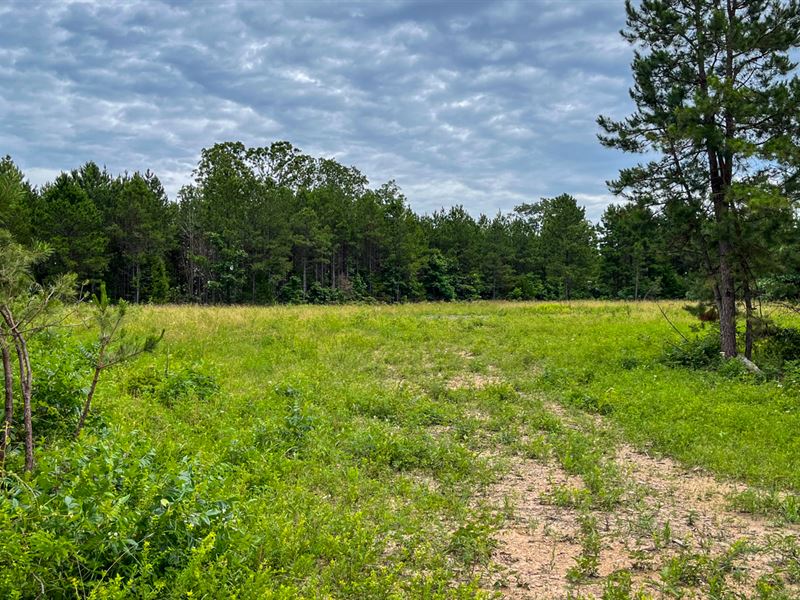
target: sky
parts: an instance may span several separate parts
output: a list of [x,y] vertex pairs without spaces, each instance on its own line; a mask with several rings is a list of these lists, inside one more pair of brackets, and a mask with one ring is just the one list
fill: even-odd
[[306,153],[357,167],[375,186],[394,178],[417,213],[461,204],[474,214],[511,211],[515,205],[565,193],[574,195],[595,221],[613,199],[604,183],[636,158],[599,146],[595,119],[600,113],[621,118],[633,110],[628,94],[632,50],[618,34],[625,21],[622,0],[594,0],[462,2],[458,1],[286,2],[211,1],[75,2],[8,0],[0,4],[0,155],[9,154],[36,186],[91,159],[115,173],[150,169],[158,175],[172,199],[182,185],[190,183],[201,149],[222,141],[239,140],[251,147],[286,139]]

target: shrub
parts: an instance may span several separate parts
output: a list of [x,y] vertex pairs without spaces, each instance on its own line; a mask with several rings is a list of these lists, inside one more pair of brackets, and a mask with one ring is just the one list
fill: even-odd
[[792,328],[771,328],[770,332],[760,345],[758,354],[768,361],[775,362],[781,365],[787,361],[800,361],[800,330]]
[[33,430],[39,439],[50,439],[64,437],[73,433],[85,395],[85,387],[88,382],[89,364],[87,358],[87,351],[68,336],[52,332],[47,332],[30,345],[31,361],[36,367],[32,399],[32,410]]
[[284,418],[280,433],[281,437],[289,446],[285,453],[290,456],[297,456],[304,445],[307,435],[314,427],[313,418],[304,412],[299,400],[295,399],[293,403],[289,406],[288,412]]
[[665,364],[675,367],[687,367],[693,369],[703,369],[717,367],[721,361],[718,330],[715,328],[703,335],[699,335],[693,339],[685,340],[678,344],[669,346],[665,349],[662,359]]
[[[28,483],[8,474],[2,481],[5,492],[0,498],[0,525],[4,533],[0,542],[0,598],[39,598],[106,597],[100,590],[118,588],[124,582],[130,597],[159,597],[159,585],[179,579],[183,571],[189,568],[198,550],[215,538],[214,553],[224,548],[233,519],[232,499],[227,497],[223,472],[187,457],[177,460],[159,454],[138,431],[126,436],[116,430],[98,438],[85,437],[42,455],[34,477]],[[75,585],[81,585],[81,594],[76,594]]]
[[219,386],[214,376],[205,372],[199,367],[194,366],[168,374],[159,386],[156,392],[156,398],[168,405],[172,403],[189,399],[194,399],[203,401],[212,398],[219,390]]
[[164,373],[153,368],[143,369],[133,373],[128,376],[124,386],[125,391],[133,396],[146,396],[153,397],[167,406],[171,406],[176,403],[192,399],[204,401],[213,397],[220,389],[215,376],[207,372],[203,365],[195,365]]
[[795,361],[788,361],[784,363],[783,380],[784,385],[792,389],[796,389],[800,390],[800,360]]

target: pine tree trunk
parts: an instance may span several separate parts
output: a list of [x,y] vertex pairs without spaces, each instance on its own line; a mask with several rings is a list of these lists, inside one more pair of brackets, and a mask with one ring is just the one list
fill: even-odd
[[103,368],[101,364],[98,364],[95,368],[93,379],[91,383],[83,409],[81,413],[77,427],[74,435],[76,438],[79,436],[87,418],[91,407],[91,403],[93,398],[99,378],[100,373]]
[[19,364],[21,389],[23,398],[23,417],[24,431],[25,461],[25,470],[29,472],[33,471],[35,465],[34,461],[33,446],[32,413],[32,388],[33,380],[27,348],[25,341],[20,333],[16,332],[14,335]]
[[737,355],[736,338],[736,304],[734,278],[730,263],[729,244],[723,240],[719,242],[719,268],[718,283],[719,287],[718,306],[720,321],[720,347],[724,358],[732,358]]
[[[732,214],[726,197],[732,183],[733,174],[730,148],[727,144],[717,157],[716,165],[712,165],[712,187],[715,191],[714,197],[717,226],[722,228],[719,244],[721,301],[720,306],[720,322],[721,350],[726,359],[737,356],[736,334],[736,291],[732,265],[734,251],[727,221]],[[726,84],[733,85],[735,81],[735,75],[733,71],[733,49],[730,31],[726,37]],[[724,112],[726,140],[731,141],[735,136],[735,125],[732,113],[727,108]],[[731,0],[726,1],[729,28],[733,28],[735,21],[735,11]],[[716,187],[713,183],[714,173],[720,179]]]
[[10,353],[7,343],[4,339],[1,344],[4,377],[5,399],[5,411],[3,425],[3,429],[0,433],[0,463],[4,462],[5,458],[5,453],[8,443],[8,436],[13,418],[13,371]]
[[307,258],[304,254],[303,259],[303,276],[302,280],[303,288],[303,299],[305,300],[307,296]]
[[135,303],[139,305],[140,297],[140,283],[141,279],[140,266],[137,260],[134,266],[135,288]]
[[28,350],[24,336],[19,330],[10,312],[4,307],[2,314],[3,319],[13,340],[18,360],[20,379],[20,383],[23,399],[23,419],[25,435],[24,439],[25,451],[25,470],[29,472],[33,470],[34,466],[32,418],[32,410],[31,406],[33,377]]

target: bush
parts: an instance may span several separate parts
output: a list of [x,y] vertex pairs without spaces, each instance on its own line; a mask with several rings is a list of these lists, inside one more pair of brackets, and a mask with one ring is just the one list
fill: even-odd
[[342,303],[345,299],[343,293],[338,289],[322,285],[318,282],[314,281],[311,285],[308,292],[308,302],[315,304],[333,304]]
[[800,390],[800,360],[795,361],[788,361],[783,364],[783,382],[786,387],[795,390]]
[[220,389],[216,379],[212,374],[206,372],[201,365],[194,365],[190,367],[180,368],[174,371],[163,373],[153,368],[139,371],[130,375],[125,384],[125,391],[133,396],[143,396],[153,397],[169,407],[178,402],[192,399],[204,401],[213,397]]
[[[37,598],[107,597],[109,589],[119,593],[110,597],[160,597],[164,582],[180,580],[202,549],[215,554],[224,548],[233,519],[232,500],[226,496],[223,472],[186,457],[176,460],[158,454],[138,431],[126,436],[118,431],[91,440],[89,435],[42,456],[34,478],[26,483],[9,474],[2,481],[5,492],[0,498],[0,525],[4,533],[0,542],[0,598]],[[76,585],[82,586],[78,595]]]
[[791,328],[771,328],[767,336],[760,345],[758,354],[768,361],[777,363],[781,365],[787,361],[796,361],[800,360],[800,330]]
[[155,396],[161,401],[168,405],[181,401],[192,399],[203,401],[210,399],[219,391],[219,386],[214,376],[203,372],[199,367],[191,367],[186,369],[168,374],[158,388]]
[[703,335],[699,335],[693,339],[685,340],[678,344],[668,346],[665,350],[662,357],[663,362],[669,366],[696,369],[702,369],[713,368],[719,365],[721,361],[718,330],[715,328]]
[[56,333],[47,332],[30,344],[31,361],[36,370],[35,374],[32,399],[32,408],[33,430],[39,439],[51,439],[72,435],[86,394],[85,388],[88,383],[89,374],[88,352],[68,336]]

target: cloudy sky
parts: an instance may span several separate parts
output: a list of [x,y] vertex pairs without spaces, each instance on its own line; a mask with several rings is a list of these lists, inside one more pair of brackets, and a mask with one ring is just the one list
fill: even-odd
[[395,178],[416,211],[429,212],[444,205],[463,204],[473,213],[512,209],[515,204],[565,192],[575,195],[595,220],[610,200],[604,182],[633,159],[598,146],[595,119],[599,113],[621,116],[631,111],[628,97],[630,49],[617,34],[625,20],[622,0],[471,2],[395,1],[358,3],[177,1],[98,3],[13,0],[0,3],[0,154],[9,154],[36,185],[92,159],[115,172],[152,169],[160,176],[171,196],[190,179],[201,148],[219,141],[236,140],[255,146],[286,139],[310,155],[332,157],[362,170],[375,185]]

